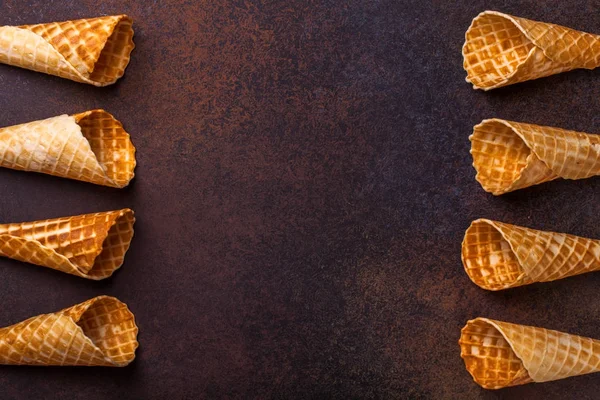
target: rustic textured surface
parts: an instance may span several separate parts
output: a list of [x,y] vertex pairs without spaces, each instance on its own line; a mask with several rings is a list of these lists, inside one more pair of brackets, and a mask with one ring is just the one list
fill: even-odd
[[24,221],[129,207],[136,211],[136,233],[123,268],[106,282],[93,282],[8,260],[0,260],[1,326],[104,294],[117,296],[133,310],[140,329],[138,358],[129,368],[115,369],[0,367],[0,384],[5,398],[123,399],[158,398],[323,398],[593,398],[600,390],[600,374],[488,393],[473,383],[459,355],[459,331],[468,319],[481,316],[600,338],[599,273],[495,293],[485,292],[470,282],[460,262],[460,242],[471,220],[481,217],[588,237],[600,237],[600,179],[552,182],[496,198],[484,192],[474,178],[467,136],[483,118],[497,117],[588,132],[600,132],[600,71],[575,71],[486,93],[472,89],[462,68],[461,46],[471,19],[484,9],[497,9],[520,16],[565,25],[588,32],[600,32],[596,2],[578,2],[575,8],[562,1],[474,1],[458,6],[454,2],[394,1],[90,1],[65,2],[0,0],[1,24],[22,24],[125,12],[133,17],[136,47],[125,76],[113,87],[98,88],[12,67],[0,65],[0,125],[4,126],[102,107],[123,122],[139,152],[137,175],[130,188],[117,190],[31,173],[0,169],[0,222]]

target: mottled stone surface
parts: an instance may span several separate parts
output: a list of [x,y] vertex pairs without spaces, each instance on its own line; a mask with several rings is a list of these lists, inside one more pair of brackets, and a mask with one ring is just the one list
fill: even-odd
[[468,318],[482,316],[551,328],[600,338],[600,273],[496,293],[485,292],[469,282],[460,262],[460,242],[471,220],[480,217],[600,238],[600,179],[558,181],[497,198],[485,193],[474,179],[467,136],[482,118],[497,117],[599,133],[600,71],[577,71],[484,93],[465,83],[460,50],[469,21],[481,10],[494,9],[599,33],[598,2],[528,1],[312,1],[226,1],[42,1],[0,0],[0,24],[22,24],[121,13],[133,16],[137,47],[125,77],[112,87],[98,88],[12,67],[0,65],[0,127],[102,106],[123,122],[138,149],[137,178],[128,189],[118,190],[35,174],[0,169],[0,222],[16,222],[127,207],[137,211],[136,235],[123,268],[108,281],[93,282],[9,260],[0,259],[0,326],[65,307],[102,293],[117,296],[134,310],[139,325],[141,346],[136,363],[125,369],[0,367],[1,398],[117,399],[278,398],[595,398],[600,391],[600,374],[491,392],[474,385],[459,356],[458,333]]

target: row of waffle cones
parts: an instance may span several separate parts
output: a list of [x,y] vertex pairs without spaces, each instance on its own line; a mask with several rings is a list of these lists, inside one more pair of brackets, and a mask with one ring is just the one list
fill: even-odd
[[[0,329],[0,364],[28,365],[125,366],[134,361],[138,331],[134,316],[124,303],[113,297],[101,296],[58,312],[38,316],[5,328]],[[98,280],[110,277],[123,263],[134,233],[133,227],[135,220],[133,211],[129,209],[30,222],[0,225],[0,255],[26,263],[34,264],[88,279]]]
[[[553,24],[529,20],[493,11],[486,11],[476,17],[467,31],[463,54],[467,80],[477,89],[489,90],[578,68],[592,69],[600,66],[600,37]],[[476,179],[487,192],[498,195],[557,179],[581,179],[600,174],[600,135],[498,119],[488,119],[475,126],[470,139],[474,166],[477,172]],[[461,332],[459,343],[466,368],[478,384],[487,389],[496,389],[533,382],[545,382],[600,371],[600,341],[557,331],[482,318],[477,318],[468,322]],[[584,238],[563,233],[547,232],[486,219],[478,219],[467,229],[462,245],[462,261],[468,277],[481,288],[494,291],[540,282],[552,281],[600,269],[600,240]]]
[[[135,148],[121,123],[105,110],[92,110],[74,115],[64,115],[0,129],[0,166],[17,170],[37,172],[118,188],[126,187],[133,178],[136,164]],[[125,304],[113,297],[100,296],[57,312],[37,316],[0,330],[0,364],[27,365],[125,366],[133,361],[138,344],[137,339],[138,330],[134,316]],[[97,86],[111,85],[123,76],[134,47],[132,21],[127,15],[120,15],[53,23],[0,27],[0,62]],[[0,256],[53,269],[87,279],[98,280],[109,277],[122,265],[133,236],[134,212],[128,209],[30,222],[0,225]]]
[[[543,382],[600,371],[600,341],[557,331],[482,318],[478,318],[468,322],[461,332],[459,343],[467,369],[478,384],[487,389],[496,389],[533,382]],[[467,229],[462,245],[462,259],[465,271],[472,282],[484,289],[494,291],[512,288],[539,282],[547,282],[594,271],[600,270],[600,240],[584,238],[564,233],[542,231],[486,219],[477,219]]]
[[[126,187],[133,178],[136,164],[135,149],[128,134],[117,119],[104,110],[93,110],[73,115],[64,115],[0,129],[0,166],[20,170],[38,172],[118,188]],[[115,83],[123,74],[129,62],[131,53],[134,47],[132,21],[127,15],[119,15],[60,22],[18,26],[0,26],[0,62],[50,74],[97,86],[104,86]]]
[[[487,90],[576,68],[594,68],[600,65],[600,37],[553,24],[529,20],[494,11],[484,11],[476,17],[467,31],[463,47],[464,67],[467,72],[467,80],[477,88]],[[499,195],[557,179],[582,179],[600,174],[600,135],[500,119],[486,119],[474,127],[470,140],[473,165],[477,172],[476,179],[485,190],[495,195]]]

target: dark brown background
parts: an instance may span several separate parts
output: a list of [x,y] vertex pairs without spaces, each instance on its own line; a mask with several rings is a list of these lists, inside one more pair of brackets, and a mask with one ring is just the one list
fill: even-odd
[[123,399],[182,398],[595,398],[600,391],[600,375],[489,392],[474,385],[459,356],[458,333],[468,318],[483,316],[546,327],[600,338],[600,273],[497,293],[485,292],[469,282],[460,262],[460,241],[471,220],[480,217],[600,238],[600,179],[554,182],[498,198],[485,194],[474,179],[467,136],[482,118],[497,117],[594,132],[600,131],[600,72],[577,71],[486,93],[472,90],[465,80],[460,50],[469,21],[480,11],[493,9],[600,33],[599,1],[471,1],[458,5],[451,1],[250,1],[44,1],[0,0],[0,24],[22,24],[121,13],[133,16],[137,47],[124,79],[109,88],[97,88],[12,67],[0,66],[0,127],[103,106],[124,123],[138,149],[137,178],[127,190],[115,190],[37,174],[0,170],[0,222],[17,222],[128,207],[137,211],[136,235],[124,266],[112,279],[97,283],[5,259],[0,260],[1,327],[40,313],[51,312],[101,294],[116,295],[134,310],[140,327],[138,360],[125,369],[0,367],[0,398]]

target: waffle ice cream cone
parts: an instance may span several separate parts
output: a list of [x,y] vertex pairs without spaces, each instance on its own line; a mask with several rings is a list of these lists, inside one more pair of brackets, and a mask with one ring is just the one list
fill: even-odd
[[553,24],[529,20],[494,11],[484,11],[473,20],[466,33],[462,51],[464,60],[463,66],[467,73],[466,81],[472,83],[475,89],[488,90],[516,83],[539,78],[579,68],[594,69],[600,65],[600,36],[583,32]]
[[559,178],[568,179],[582,179],[600,174],[600,135],[596,135],[561,129],[496,119],[486,119],[474,127],[473,133],[470,137],[473,165],[477,172],[476,178],[485,190],[495,195],[499,195]]
[[548,282],[588,272],[600,270],[600,240],[589,239],[563,233],[541,231],[485,219],[479,219],[472,222],[467,230],[462,245],[462,259],[465,270],[471,280],[482,288],[496,291],[538,282]]
[[132,19],[125,15],[119,15],[60,22],[18,26],[0,26],[0,62],[73,80],[98,86],[105,86],[115,83],[124,73],[130,59],[130,54],[134,47],[133,39]]
[[127,132],[123,128],[122,124],[105,110],[92,110],[70,116],[66,115],[4,128],[0,128],[0,167],[37,172],[83,181],[95,184],[120,188],[127,186],[133,177],[136,164],[134,147]]
[[123,367],[131,363],[135,357],[135,351],[139,345],[137,341],[138,328],[133,315],[126,305],[114,297],[100,296],[66,309],[54,313],[36,316],[14,325],[0,329],[0,364],[12,365],[61,366],[98,366]]
[[542,328],[520,325],[483,318],[468,321],[462,330],[459,342],[462,357],[468,371],[479,385],[487,389],[497,389],[534,382],[546,382],[600,371],[600,341],[557,331]]
[[133,227],[135,220],[133,211],[128,209],[32,222],[0,225],[0,255],[21,261],[50,268],[88,279],[99,280],[109,277],[123,264],[125,254],[129,248],[134,232]]

